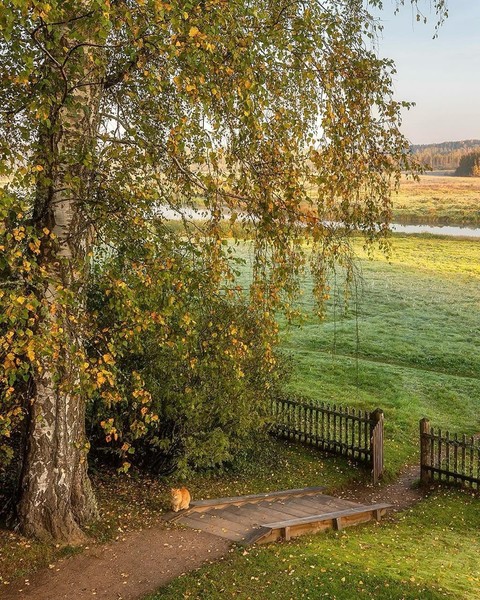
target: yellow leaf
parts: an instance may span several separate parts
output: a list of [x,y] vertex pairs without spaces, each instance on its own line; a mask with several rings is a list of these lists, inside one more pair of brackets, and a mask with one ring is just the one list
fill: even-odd
[[23,304],[25,303],[26,299],[25,297],[21,296],[20,296],[16,298],[17,303],[24,305]]
[[199,35],[200,33],[199,29],[195,26],[192,26],[189,31],[189,36],[191,37],[195,37]]
[[110,364],[111,365],[115,364],[115,361],[111,354],[108,353],[103,355],[103,360],[106,364]]

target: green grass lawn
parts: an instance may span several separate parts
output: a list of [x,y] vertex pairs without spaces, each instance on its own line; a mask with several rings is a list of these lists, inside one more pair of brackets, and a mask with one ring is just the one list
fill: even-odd
[[418,449],[418,420],[425,416],[431,419],[432,425],[446,427],[454,432],[473,434],[480,430],[480,241],[474,241],[406,236],[395,236],[392,241],[392,253],[389,261],[379,254],[369,261],[359,248],[360,256],[356,290],[346,308],[343,302],[341,272],[338,276],[338,288],[333,290],[326,320],[321,322],[312,315],[311,283],[307,283],[302,302],[306,315],[301,324],[288,326],[283,323],[283,346],[293,358],[294,376],[290,386],[291,391],[321,401],[325,400],[366,409],[383,408],[386,421],[386,465],[391,475],[404,464],[416,460]]
[[226,559],[179,578],[155,595],[149,596],[149,600],[176,600],[183,598],[210,600],[225,598],[260,600],[275,598],[287,600],[327,598],[341,600],[364,598],[379,600],[434,600],[443,598],[473,600],[480,598],[480,569],[478,532],[480,528],[479,499],[460,492],[444,491],[434,493],[429,499],[381,524],[357,527],[339,533],[335,532],[302,538],[288,543],[234,550]]

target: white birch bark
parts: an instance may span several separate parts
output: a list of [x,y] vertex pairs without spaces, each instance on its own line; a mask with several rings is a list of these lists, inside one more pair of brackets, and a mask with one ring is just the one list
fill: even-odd
[[[87,473],[85,422],[85,398],[78,390],[78,376],[75,365],[75,351],[82,342],[78,333],[74,331],[61,349],[59,367],[47,361],[35,381],[35,391],[32,399],[26,461],[23,470],[21,497],[18,509],[21,528],[26,535],[68,543],[83,541],[82,526],[97,514],[96,503]],[[63,104],[51,129],[43,132],[49,144],[47,163],[50,177],[48,188],[39,189],[36,209],[40,220],[39,227],[45,226],[54,232],[58,241],[58,248],[55,254],[43,256],[44,264],[52,281],[44,292],[44,300],[49,306],[58,302],[56,283],[81,291],[88,242],[85,225],[82,219],[82,206],[89,191],[90,169],[82,164],[82,158],[92,150],[95,138],[101,86],[97,84],[74,87]],[[82,48],[72,54],[74,81],[88,78],[92,63],[90,50]],[[69,324],[65,321],[65,332],[70,330]],[[77,305],[81,309],[82,301],[80,297]],[[67,36],[64,41],[67,46],[69,42]],[[98,83],[98,71],[94,77]]]

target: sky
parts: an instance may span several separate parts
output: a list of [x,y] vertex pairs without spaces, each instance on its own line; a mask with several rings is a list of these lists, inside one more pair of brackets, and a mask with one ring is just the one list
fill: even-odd
[[416,106],[403,113],[402,131],[412,144],[423,144],[470,139],[480,139],[480,0],[448,0],[449,16],[438,32],[438,38],[432,39],[435,31],[436,15],[430,9],[430,0],[420,2],[428,24],[417,22],[410,6],[404,6],[398,15],[394,15],[395,0],[384,0],[384,9],[380,14],[385,29],[377,44],[380,56],[391,58],[396,62],[397,74],[393,77],[396,99],[416,102]]

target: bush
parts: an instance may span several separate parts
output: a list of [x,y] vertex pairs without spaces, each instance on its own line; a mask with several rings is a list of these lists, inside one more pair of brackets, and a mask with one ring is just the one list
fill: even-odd
[[[286,377],[285,363],[274,349],[278,329],[269,315],[251,306],[233,289],[226,289],[220,294],[218,284],[194,259],[180,254],[167,257],[157,256],[146,265],[118,256],[105,261],[96,270],[93,284],[89,291],[89,308],[98,328],[104,331],[104,348],[91,348],[91,355],[107,357],[108,371],[104,374],[106,386],[102,393],[97,393],[89,409],[87,424],[94,458],[98,460],[128,461],[161,475],[177,469],[181,475],[192,469],[206,468],[234,460],[236,454],[250,448],[257,437],[265,434],[270,400]],[[111,347],[116,349],[115,357],[109,354]]]

